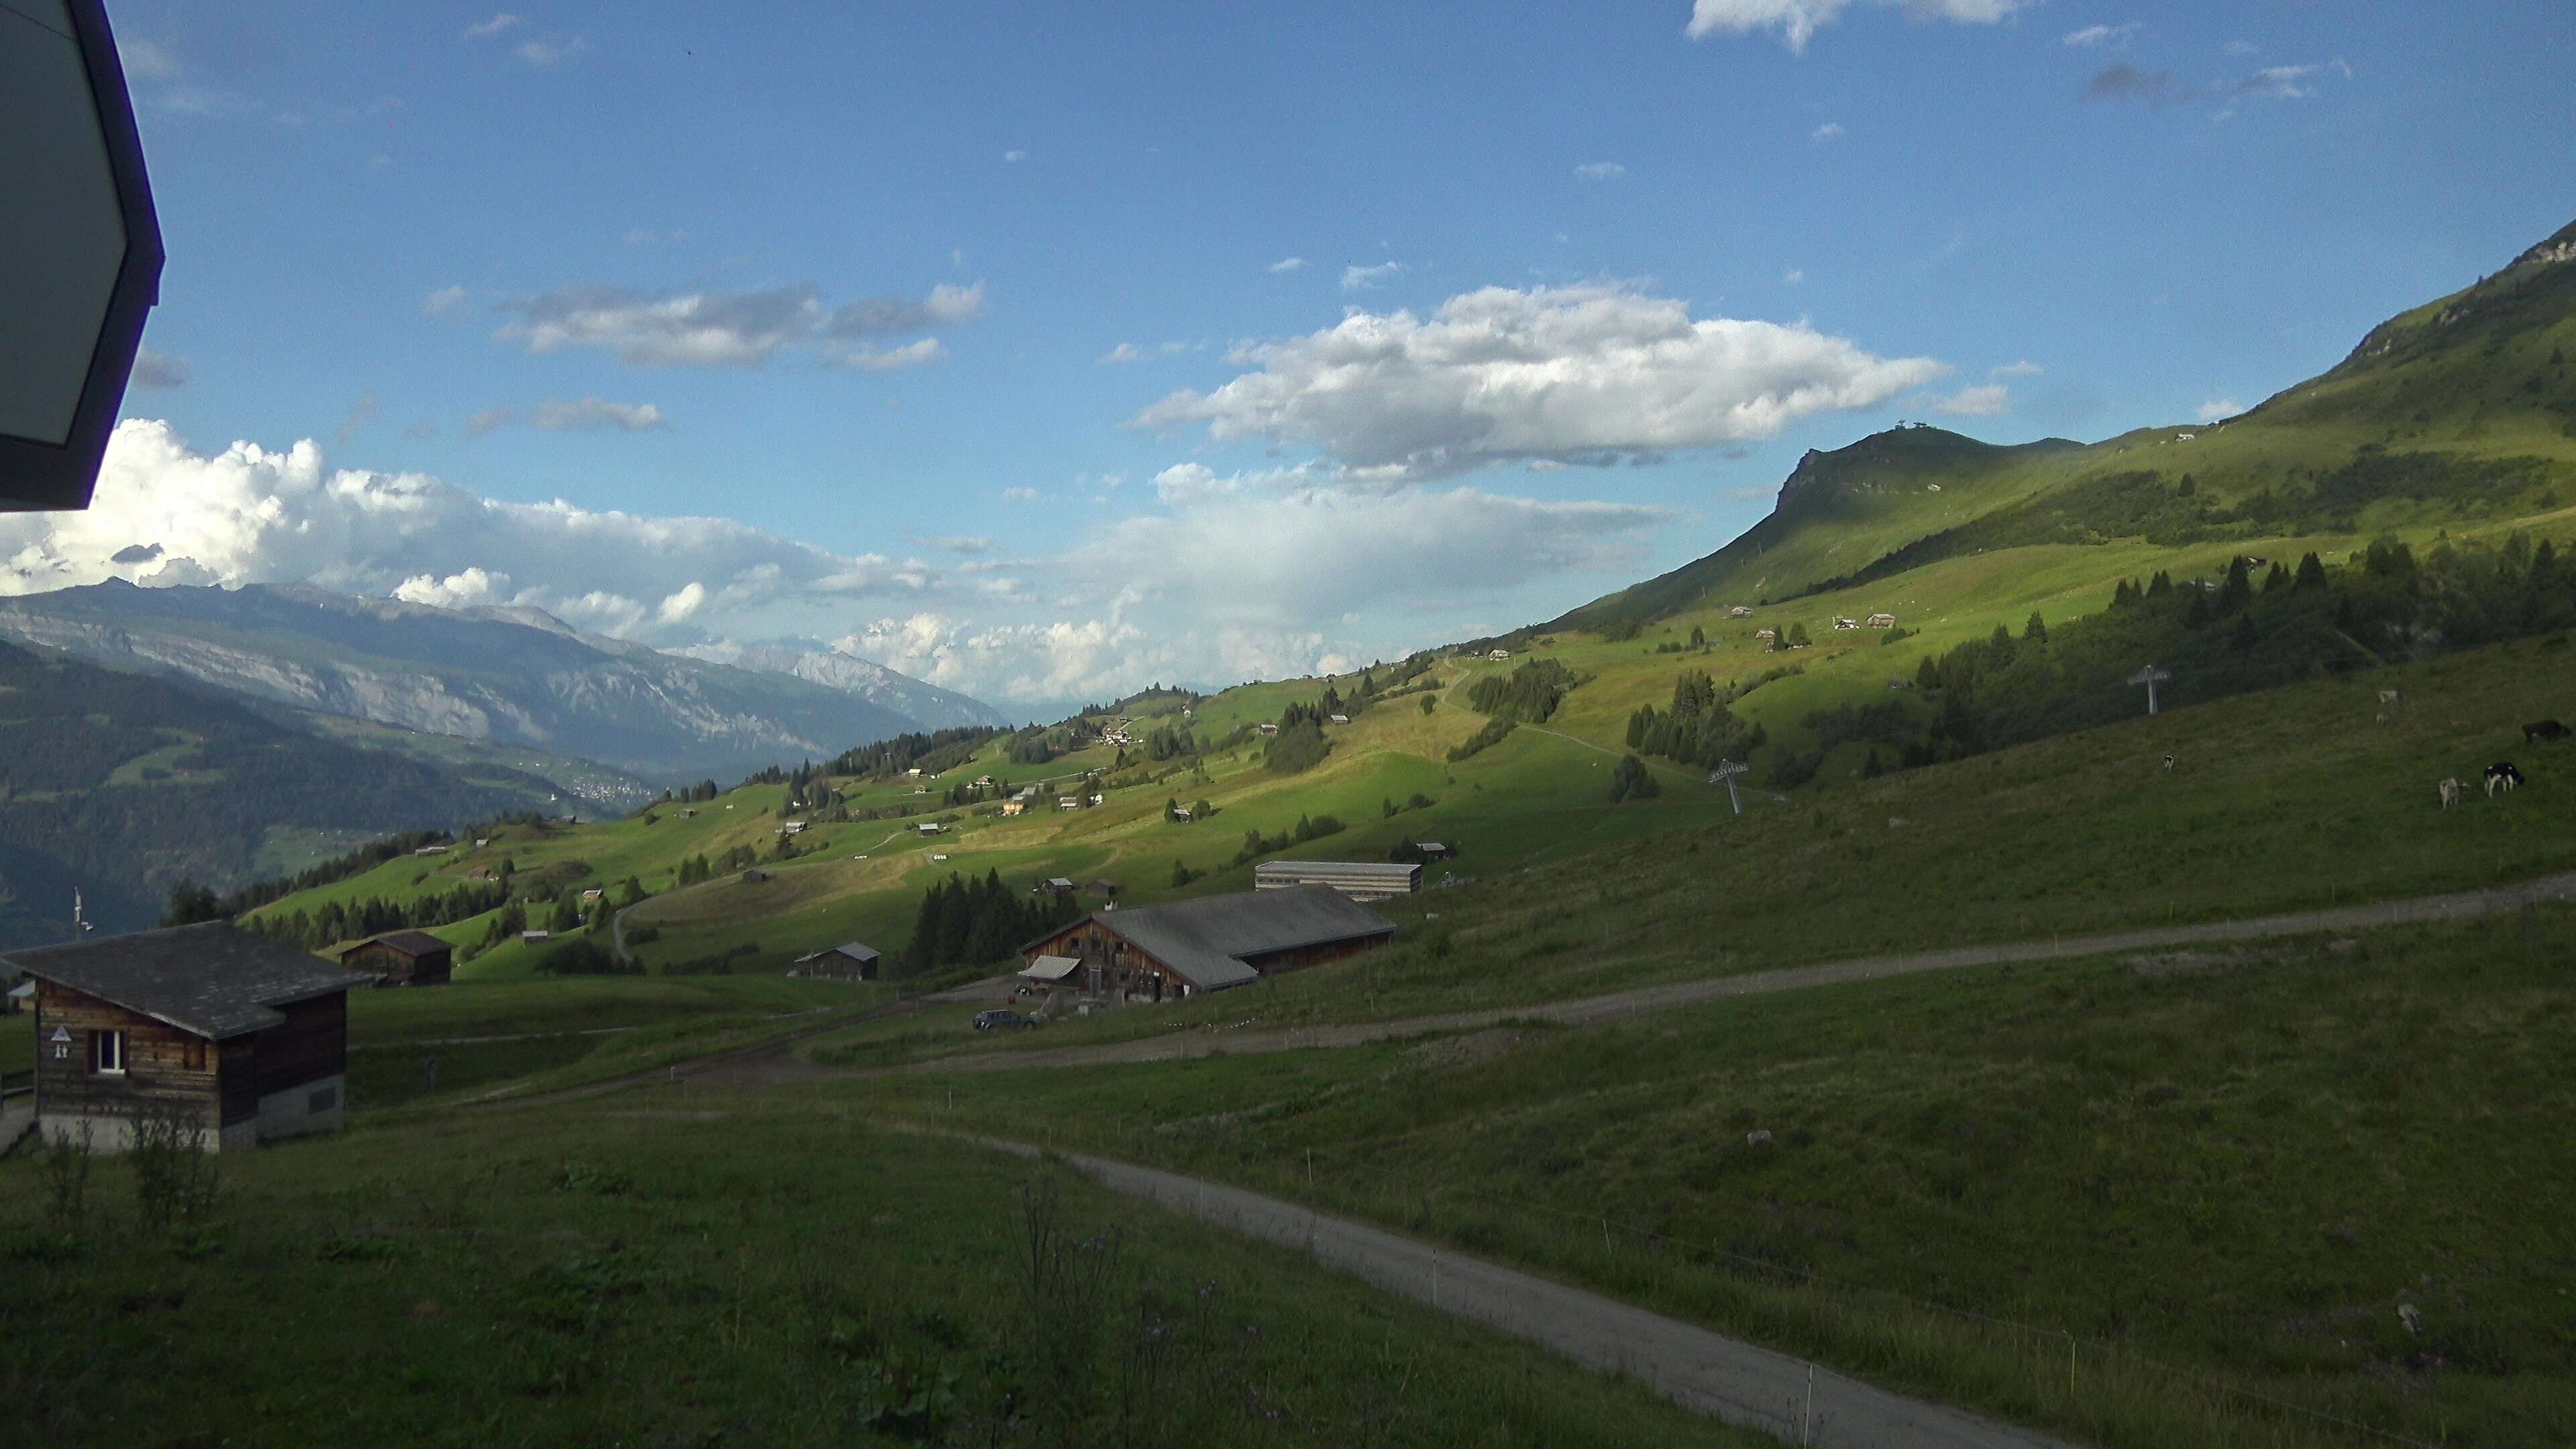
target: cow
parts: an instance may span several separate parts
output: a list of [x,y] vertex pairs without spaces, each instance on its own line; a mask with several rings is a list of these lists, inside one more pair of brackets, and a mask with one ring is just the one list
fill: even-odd
[[2401,691],[2394,688],[2378,690],[2378,701],[2382,706],[2398,703],[2402,697]]
[[2525,724],[2522,728],[2527,744],[2560,740],[2569,737],[2571,731],[2566,725],[2554,719],[2545,719],[2540,721]]
[[2170,752],[2166,752],[2162,758],[2162,769],[2169,772],[2176,768],[2176,756]]
[[2523,784],[2526,778],[2512,762],[2498,762],[2487,767],[2483,776],[2486,794],[2491,798],[2499,792],[2509,792]]
[[2447,810],[2457,803],[2464,791],[2464,784],[2455,777],[2447,777],[2439,782],[2438,789],[2442,809]]

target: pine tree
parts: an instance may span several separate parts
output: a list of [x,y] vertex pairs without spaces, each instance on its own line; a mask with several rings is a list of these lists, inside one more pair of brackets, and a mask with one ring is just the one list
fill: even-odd
[[2318,554],[2310,550],[2301,558],[2294,576],[2293,588],[2302,591],[2325,587],[2328,582],[2326,571]]
[[2046,644],[2048,637],[2048,632],[2042,616],[2038,611],[2034,611],[2027,621],[2022,637],[2024,642],[2040,644]]
[[2151,577],[2145,594],[2148,599],[2159,599],[2169,596],[2174,586],[2167,572],[2160,569]]

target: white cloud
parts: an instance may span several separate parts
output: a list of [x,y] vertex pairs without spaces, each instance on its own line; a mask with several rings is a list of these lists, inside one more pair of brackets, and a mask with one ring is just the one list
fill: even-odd
[[1820,145],[1828,143],[1847,134],[1847,128],[1837,121],[1828,121],[1814,129],[1810,134],[1811,144]]
[[148,390],[167,389],[183,386],[190,378],[191,366],[187,359],[155,352],[147,348],[139,348],[128,379],[131,386]]
[[1268,269],[1271,273],[1290,273],[1305,268],[1309,263],[1301,256],[1290,256],[1270,265]]
[[2212,399],[2201,404],[2195,411],[2198,419],[2203,422],[2216,422],[2239,415],[2246,410],[2243,405],[2232,399]]
[[1999,416],[2010,409],[2009,388],[2002,384],[1986,384],[1967,387],[1953,395],[1932,401],[1929,405],[1931,411],[1949,416],[1972,417]]
[[[1720,33],[1743,35],[1758,31],[1777,31],[1783,43],[1794,53],[1802,53],[1816,31],[1835,22],[1849,8],[1853,0],[1695,0],[1685,34],[1694,40]],[[2042,0],[1872,0],[1881,8],[1903,8],[1915,19],[1992,25]]]
[[586,41],[580,37],[531,39],[521,43],[512,52],[516,58],[533,67],[548,68],[586,51],[588,47]]
[[1002,490],[1000,496],[1003,501],[1019,501],[1032,502],[1039,501],[1041,494],[1035,487],[1013,487]]
[[614,429],[632,432],[660,429],[667,426],[667,419],[655,405],[612,402],[593,396],[588,396],[576,401],[545,400],[530,413],[529,424],[535,428],[554,431]]
[[2099,49],[2125,49],[2130,41],[2142,28],[2141,22],[2129,22],[2117,25],[2097,23],[2069,33],[2062,38],[2061,45],[2072,48]]
[[1802,268],[1792,268],[1783,275],[1784,284],[1795,286],[1803,283],[1806,277]]
[[1124,364],[1141,360],[1147,355],[1144,350],[1131,343],[1121,342],[1097,360],[1101,365]]
[[1990,370],[1990,376],[2007,377],[2021,377],[2041,375],[2046,369],[2025,359],[2014,363],[1995,367]]
[[884,372],[924,365],[944,359],[947,354],[944,344],[937,337],[926,337],[897,347],[881,349],[869,344],[838,351],[833,359],[841,364],[875,372]]
[[137,582],[304,583],[356,593],[451,603],[519,604],[542,608],[584,628],[659,642],[696,638],[699,628],[759,629],[781,618],[843,618],[860,600],[914,597],[938,582],[874,554],[846,556],[721,518],[644,517],[563,502],[519,503],[487,498],[430,476],[330,468],[312,440],[275,452],[244,441],[215,454],[193,451],[164,421],[128,420],[112,436],[89,511],[0,517],[0,593],[23,594],[118,578]]
[[437,315],[449,312],[462,305],[467,300],[467,289],[461,285],[451,285],[427,293],[419,309],[423,315]]
[[2285,99],[2311,99],[2318,93],[2307,81],[2322,69],[2318,64],[2265,67],[2237,83],[2227,92],[2232,96],[2255,96]]
[[994,540],[985,536],[947,536],[932,538],[926,541],[933,545],[952,552],[971,555],[985,553],[991,549]]
[[1686,302],[1650,296],[1622,284],[1522,290],[1493,287],[1451,298],[1426,320],[1403,309],[1380,315],[1354,309],[1332,329],[1237,349],[1228,360],[1252,369],[1211,392],[1177,391],[1137,415],[1134,426],[1164,428],[1205,424],[1216,442],[1255,438],[1319,448],[1349,480],[1389,484],[1540,458],[1592,465],[1771,437],[1796,417],[1866,407],[1944,375],[1946,366],[1927,358],[1884,359],[1806,325],[1691,317]]
[[1406,269],[1403,264],[1391,260],[1377,265],[1347,265],[1341,277],[1341,286],[1345,291],[1372,288]]
[[1620,163],[1605,161],[1581,164],[1571,168],[1578,179],[1597,181],[1615,179],[1624,175],[1627,169]]
[[601,349],[630,366],[760,366],[790,348],[817,346],[828,359],[877,370],[935,360],[942,350],[918,343],[881,353],[869,340],[969,323],[981,316],[986,295],[982,282],[962,287],[940,283],[922,300],[882,297],[863,299],[826,311],[816,284],[804,283],[758,291],[660,295],[604,286],[571,288],[500,304],[515,319],[496,331],[496,338],[518,341],[538,355],[576,348]]
[[499,34],[522,23],[521,17],[509,12],[498,12],[486,20],[469,25],[463,32],[467,39],[483,39]]
[[1030,154],[1025,150],[1019,149],[1005,150],[1002,156],[1002,160],[1007,163],[1018,163],[1025,162]]
[[182,68],[172,47],[139,34],[121,33],[116,36],[116,45],[122,67],[131,79],[172,80],[180,74]]
[[464,431],[471,436],[479,436],[516,422],[518,418],[514,409],[496,407],[476,412],[465,418],[462,425]]

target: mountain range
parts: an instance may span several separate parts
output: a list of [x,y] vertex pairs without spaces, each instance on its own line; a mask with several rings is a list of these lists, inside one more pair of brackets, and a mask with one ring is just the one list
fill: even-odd
[[738,775],[802,757],[821,757],[900,733],[1009,722],[979,702],[834,651],[727,647],[683,655],[580,631],[537,609],[451,609],[296,586],[146,588],[114,581],[0,601],[0,636],[110,666],[184,678],[276,704],[416,731],[599,761],[665,783]]

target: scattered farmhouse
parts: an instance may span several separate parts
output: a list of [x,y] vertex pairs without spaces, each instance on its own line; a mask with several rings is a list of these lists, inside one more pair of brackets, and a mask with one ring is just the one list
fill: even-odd
[[1120,888],[1117,883],[1104,879],[1096,879],[1083,886],[1084,895],[1097,899],[1113,900],[1118,896]]
[[1329,723],[1336,725],[1346,725],[1350,723],[1350,715],[1337,713],[1329,716]]
[[416,849],[411,853],[416,857],[431,857],[447,854],[449,847],[444,845],[427,845]]
[[338,958],[345,969],[370,974],[377,986],[424,986],[446,984],[451,979],[452,949],[446,941],[424,931],[406,930],[376,937],[345,949]]
[[298,1133],[337,1130],[345,1118],[346,992],[372,979],[331,966],[302,951],[221,921],[11,953],[5,964],[33,978],[38,1053],[35,1073],[36,1129],[47,1135],[89,1129],[95,1147],[115,1152],[130,1147],[139,1117],[172,1113],[203,1129],[207,1149],[232,1152]]
[[944,827],[936,822],[923,822],[916,826],[917,834],[924,837],[935,836],[943,832]]
[[1422,875],[1419,863],[1280,860],[1263,863],[1255,868],[1254,883],[1256,892],[1292,889],[1313,885],[1330,886],[1355,901],[1379,900],[1420,891]]
[[1890,629],[1896,626],[1896,617],[1890,612],[1877,612],[1867,616],[1866,627],[1873,629]]
[[877,979],[881,957],[878,951],[862,942],[853,940],[828,949],[795,958],[788,975],[820,979],[865,981]]
[[1027,808],[1025,800],[1014,798],[1002,803],[1001,814],[1006,817],[1021,816]]
[[1256,726],[1258,732],[1265,736],[1277,736],[1279,726],[1275,723],[1265,722]]
[[742,873],[741,880],[743,884],[756,884],[768,881],[771,877],[768,871],[757,868],[749,868]]
[[1729,608],[1729,618],[1748,619],[1753,615],[1753,610],[1750,606],[1736,605]]
[[1076,893],[1076,884],[1066,877],[1055,877],[1037,883],[1031,890],[1032,895],[1053,898],[1070,896]]
[[[538,944],[548,942],[551,938],[550,931],[543,929],[525,929],[520,932],[520,939],[523,944]],[[746,872],[746,879],[754,873]],[[759,877],[766,880],[765,873]]]
[[1755,639],[1767,645],[1775,643],[1777,639],[1777,630],[1766,628],[1755,632]]
[[1837,631],[1854,631],[1861,627],[1859,620],[1838,616],[1833,619],[1832,627]]
[[1230,894],[1094,914],[1052,931],[1021,948],[1028,965],[1020,975],[1036,983],[1071,986],[1091,996],[1139,1002],[1172,1000],[1243,985],[1271,974],[1303,968],[1388,943],[1396,927],[1326,886],[1293,889]]
[[1413,843],[1415,848],[1425,862],[1453,859],[1458,855],[1455,848],[1444,843],[1435,841],[1421,841]]
[[1492,662],[1507,662],[1511,656],[1509,649],[1495,648],[1490,651],[1488,657]]

